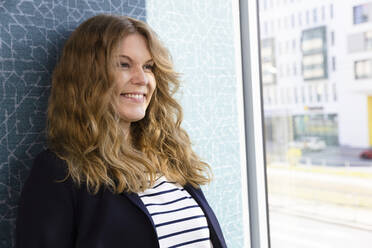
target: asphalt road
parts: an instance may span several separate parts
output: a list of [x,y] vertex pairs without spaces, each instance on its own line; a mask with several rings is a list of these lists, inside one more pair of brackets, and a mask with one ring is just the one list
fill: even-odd
[[304,217],[292,215],[271,210],[269,215],[270,221],[270,232],[271,248],[372,248],[372,231],[368,231],[338,224],[332,224],[325,222]]
[[359,155],[364,150],[362,149],[346,147],[328,147],[322,151],[303,151],[301,162],[306,162],[308,158],[312,162],[310,163],[318,165],[337,166],[372,166],[372,160],[365,159],[361,159]]

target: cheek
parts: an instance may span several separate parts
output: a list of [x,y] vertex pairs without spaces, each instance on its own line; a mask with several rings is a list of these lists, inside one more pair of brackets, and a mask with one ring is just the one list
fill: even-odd
[[118,89],[122,88],[125,84],[130,79],[130,75],[129,77],[128,73],[124,72],[119,72],[115,73],[115,78],[114,76],[115,81],[115,85]]

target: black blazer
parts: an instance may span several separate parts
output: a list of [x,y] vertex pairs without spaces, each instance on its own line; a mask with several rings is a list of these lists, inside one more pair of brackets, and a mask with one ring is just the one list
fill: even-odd
[[[16,225],[16,248],[120,248],[128,247],[143,248],[159,247],[156,231],[151,216],[136,193],[130,193],[114,194],[108,190],[102,189],[95,195],[88,193],[85,186],[77,187],[70,178],[62,183],[55,181],[65,178],[67,165],[52,152],[48,150],[38,155],[23,189],[20,200]],[[210,237],[214,248],[226,247],[225,241],[217,219],[207,202],[201,190],[188,185],[184,187],[196,201],[204,212],[207,219],[210,231]]]

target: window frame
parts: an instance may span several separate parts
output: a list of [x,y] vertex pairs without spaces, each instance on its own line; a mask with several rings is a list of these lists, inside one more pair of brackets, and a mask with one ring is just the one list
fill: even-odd
[[266,248],[270,247],[270,236],[268,212],[267,178],[266,171],[265,151],[263,127],[263,108],[262,87],[260,75],[261,63],[258,6],[258,1],[239,0],[240,40],[240,48],[243,94],[245,141],[245,149],[247,168],[247,178],[249,222],[249,228],[250,232],[249,247],[256,248]]

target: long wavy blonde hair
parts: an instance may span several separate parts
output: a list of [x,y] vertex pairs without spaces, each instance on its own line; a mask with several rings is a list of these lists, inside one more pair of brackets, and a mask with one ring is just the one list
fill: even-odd
[[[104,186],[116,193],[129,192],[140,192],[151,186],[159,173],[165,175],[168,179],[184,185],[188,183],[196,187],[210,181],[211,174],[209,165],[199,159],[192,149],[189,137],[181,127],[183,115],[181,107],[173,97],[179,86],[178,74],[174,71],[169,52],[161,43],[156,35],[146,23],[129,17],[106,15],[98,15],[83,22],[71,35],[65,45],[60,59],[53,73],[51,94],[49,99],[47,132],[49,148],[59,157],[67,162],[68,174],[79,186],[84,182],[90,192],[96,193]],[[114,99],[114,80],[112,66],[113,54],[119,42],[132,33],[138,33],[144,36],[154,63],[154,73],[157,85],[144,118],[137,122],[131,123],[130,132],[131,142],[127,141],[112,99]]]

